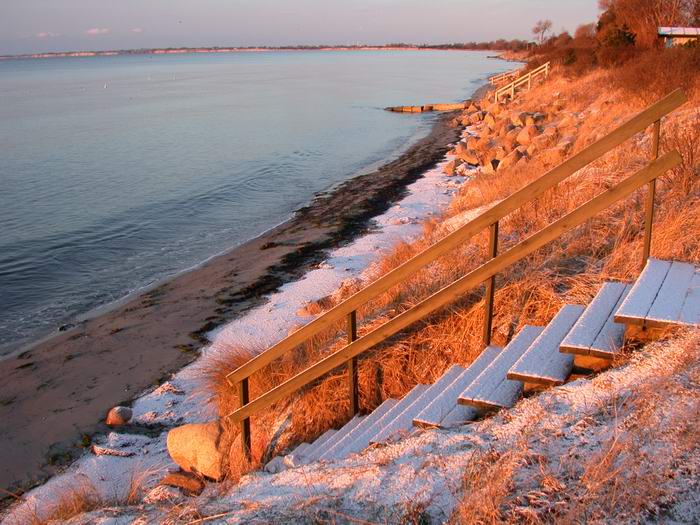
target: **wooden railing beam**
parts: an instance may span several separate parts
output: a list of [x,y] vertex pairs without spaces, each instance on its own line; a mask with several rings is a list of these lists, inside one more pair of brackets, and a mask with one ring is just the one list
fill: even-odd
[[339,321],[346,315],[360,307],[378,295],[404,280],[442,255],[450,251],[527,202],[538,196],[644,129],[654,122],[684,103],[687,99],[681,90],[677,90],[643,111],[604,137],[592,144],[536,180],[506,198],[479,216],[404,263],[282,340],[229,374],[227,378],[232,385],[274,361],[288,351],[300,345],[313,335]]
[[[645,227],[641,268],[643,270],[650,255],[651,251],[651,246],[653,225],[656,187],[656,180],[651,180],[648,185],[645,206]],[[660,137],[660,126],[661,122],[660,119],[653,123],[652,140],[650,158],[653,160],[659,157]]]
[[235,421],[239,421],[271,405],[388,338],[454,300],[477,285],[592,217],[618,200],[627,196],[640,187],[681,163],[681,158],[676,150],[666,154],[612,188],[595,197],[561,218],[449,285],[347,346],[332,354],[284,382],[248,404],[228,415]]
[[[495,296],[495,290],[496,276],[492,275],[485,283],[485,290],[484,301],[485,303],[483,333],[482,339],[484,347],[488,346],[491,342],[492,325],[494,300]],[[488,257],[493,260],[498,254],[498,242],[499,224],[496,222],[489,227],[489,234]]]
[[[359,400],[358,375],[358,366],[357,357],[353,357],[347,361],[348,384],[350,407],[350,415],[351,417],[359,413],[360,409]],[[357,340],[357,322],[356,311],[352,311],[348,316],[347,337],[348,345]]]

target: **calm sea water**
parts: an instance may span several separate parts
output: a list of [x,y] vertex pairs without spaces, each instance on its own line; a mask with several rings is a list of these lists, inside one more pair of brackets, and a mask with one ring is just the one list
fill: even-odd
[[465,99],[492,73],[510,68],[506,62],[487,58],[486,53],[369,51],[365,52],[287,52],[209,55],[148,56],[9,61],[0,63],[0,353],[47,334],[92,309],[121,298],[164,277],[185,270],[278,224],[315,195],[401,152],[430,129],[431,116],[393,114],[381,110],[384,106]]

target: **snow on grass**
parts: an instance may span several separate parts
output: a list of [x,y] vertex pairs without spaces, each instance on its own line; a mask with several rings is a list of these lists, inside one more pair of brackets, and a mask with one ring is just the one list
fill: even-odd
[[[401,441],[368,449],[345,460],[315,463],[275,474],[257,472],[245,476],[237,486],[223,491],[210,486],[200,497],[190,502],[191,517],[215,517],[206,523],[266,523],[277,522],[316,523],[320,519],[346,523],[355,520],[386,523],[419,521],[439,524],[464,511],[466,522],[473,517],[469,512],[493,499],[505,509],[498,522],[549,522],[573,510],[589,517],[590,522],[603,522],[614,514],[617,522],[697,523],[700,518],[700,437],[698,433],[700,398],[700,332],[694,331],[673,340],[652,344],[633,354],[627,365],[609,370],[590,380],[580,379],[521,401],[515,408],[453,430],[415,430]],[[122,509],[119,516],[159,523],[172,508],[143,506]],[[502,484],[503,498],[494,496]],[[501,472],[503,480],[490,476]],[[471,507],[463,511],[465,500]],[[605,491],[612,482],[614,490]],[[106,515],[92,514],[91,519]],[[631,494],[639,494],[639,502]]]

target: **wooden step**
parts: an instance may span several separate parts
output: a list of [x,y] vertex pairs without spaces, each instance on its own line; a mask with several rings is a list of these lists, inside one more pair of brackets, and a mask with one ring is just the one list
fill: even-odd
[[330,429],[325,432],[312,443],[311,448],[307,450],[305,455],[308,456],[313,450],[313,449],[324,445],[332,436],[338,432],[338,431],[334,429]]
[[338,441],[342,439],[346,434],[352,431],[355,427],[361,423],[365,416],[360,416],[356,415],[333,435],[319,446],[307,451],[307,455],[305,457],[305,462],[307,463],[318,459],[322,453],[332,446]]
[[700,325],[700,305],[697,297],[698,291],[698,269],[690,264],[676,261],[672,262],[649,258],[644,270],[615,314],[615,322],[650,328],[662,328],[672,325]]
[[700,269],[696,269],[693,279],[690,285],[680,313],[679,320],[680,324],[689,325],[700,325]]
[[611,359],[618,353],[623,343],[625,326],[614,321],[614,314],[626,297],[632,287],[631,284],[619,282],[605,282],[599,291],[561,344],[560,351],[566,353],[582,355],[589,355]]
[[453,365],[434,383],[428,387],[424,393],[381,429],[375,436],[371,438],[370,443],[381,443],[387,441],[393,436],[402,431],[412,428],[413,424],[413,419],[421,412],[455,380],[465,369],[457,365]]
[[335,459],[334,451],[342,450],[347,444],[351,442],[380,419],[400,401],[390,398],[383,402],[358,425],[339,440],[331,447],[326,449],[324,453],[319,456],[319,459]]
[[544,329],[540,327],[525,325],[518,334],[469,386],[465,390],[459,397],[458,402],[465,405],[473,406],[477,408],[489,409],[509,408],[513,406],[522,393],[524,384],[520,381],[507,379],[506,374]]
[[478,412],[472,407],[457,404],[457,398],[492,361],[501,352],[502,348],[490,346],[483,350],[476,360],[437,395],[434,400],[423,409],[413,420],[414,425],[426,428],[431,427],[438,427],[447,428],[462,424],[475,418]]
[[319,458],[328,460],[341,459],[352,453],[357,452],[365,448],[369,443],[371,438],[406,408],[410,405],[424,393],[428,386],[419,384],[414,387],[406,396],[375,421],[372,425],[361,432],[354,434],[352,440],[348,440],[341,446],[330,449]]
[[571,373],[573,366],[573,355],[559,352],[559,346],[584,311],[585,306],[568,304],[563,306],[554,318],[533,342],[521,357],[509,370],[507,374],[508,379],[548,386],[562,385]]

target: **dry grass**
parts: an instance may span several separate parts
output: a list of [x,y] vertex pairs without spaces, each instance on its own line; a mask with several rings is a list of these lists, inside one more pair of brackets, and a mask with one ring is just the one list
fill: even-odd
[[[543,325],[568,301],[583,303],[591,299],[604,279],[631,279],[638,275],[642,246],[644,192],[640,191],[498,275],[494,323],[494,343],[504,345],[524,323]],[[454,303],[363,355],[359,365],[360,400],[364,410],[371,410],[388,397],[401,397],[416,384],[432,382],[454,363],[469,365],[481,351],[482,291],[477,288]],[[700,262],[700,185],[697,167],[700,134],[697,115],[682,123],[677,115],[665,120],[663,149],[677,148],[684,157],[684,165],[664,178],[659,186],[652,252],[653,256]],[[300,442],[313,440],[324,431],[347,422],[349,409],[344,370],[337,370],[253,419],[254,465],[243,464],[239,458],[236,427],[230,427],[232,479],[260,463],[270,439],[288,413],[292,420],[274,447],[278,452]],[[505,250],[605,190],[641,167],[648,157],[649,136],[635,138],[501,221],[500,250]],[[597,71],[574,82],[558,79],[521,97],[512,109],[545,111],[557,118],[564,112],[589,111],[579,128],[571,155],[629,118],[641,105],[613,91],[603,91],[607,72]],[[360,336],[483,263],[488,239],[485,232],[367,304],[359,312]],[[543,174],[546,168],[535,158],[527,165],[488,176],[480,174],[463,189],[441,221],[426,221],[423,237],[412,243],[401,243],[383,255],[375,269],[376,276],[391,270],[445,235],[444,224],[458,215],[489,206]],[[250,377],[252,399],[345,344],[343,327],[339,325],[320,334],[311,341]],[[249,352],[237,349],[204,364],[207,387],[213,394],[222,415],[237,407],[236,393],[225,380],[225,374],[246,360]],[[327,308],[352,293],[352,287],[324,300],[316,309]],[[689,105],[698,106],[697,96]]]
[[[587,455],[578,439],[569,440],[545,434],[534,425],[523,438],[524,443],[501,454],[491,453],[481,457],[464,473],[464,496],[451,520],[455,523],[533,523],[622,523],[643,521],[642,516],[655,516],[674,491],[671,482],[688,457],[694,457],[700,450],[700,398],[697,387],[700,376],[700,333],[679,340],[684,341],[682,357],[636,390],[611,396],[599,408],[600,415],[585,420],[587,439],[594,440],[597,436],[608,435],[593,454]],[[554,461],[551,452],[545,455],[540,452],[558,441],[558,461]],[[613,394],[616,386],[610,385]]]
[[[88,477],[81,477],[54,489],[50,502],[39,507],[35,504],[25,503],[23,507],[13,513],[13,521],[7,521],[13,525],[45,525],[65,522],[76,516],[110,507],[134,506],[142,501],[145,494],[145,488],[152,479],[156,472],[149,469],[132,471],[127,484],[123,487],[121,492],[110,495],[102,494]],[[17,500],[21,504],[21,497]]]

